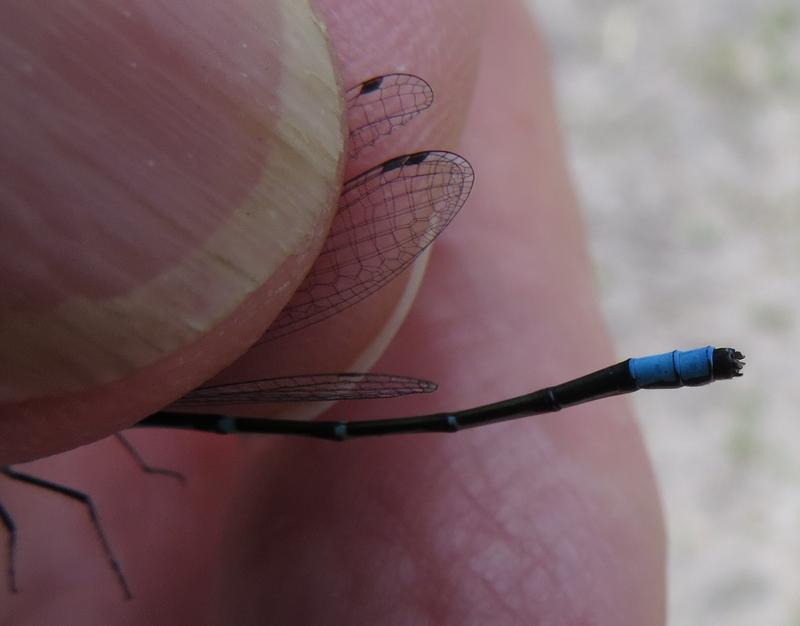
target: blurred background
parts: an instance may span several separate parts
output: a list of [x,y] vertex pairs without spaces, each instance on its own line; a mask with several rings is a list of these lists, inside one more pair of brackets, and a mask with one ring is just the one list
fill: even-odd
[[800,625],[800,352],[800,107],[800,4],[793,0],[658,0],[634,2],[528,0],[550,51],[570,163],[585,216],[603,308],[620,357],[712,344],[739,347],[749,358],[744,378],[694,392],[636,394],[634,401],[661,486],[669,534],[669,600],[671,625]]

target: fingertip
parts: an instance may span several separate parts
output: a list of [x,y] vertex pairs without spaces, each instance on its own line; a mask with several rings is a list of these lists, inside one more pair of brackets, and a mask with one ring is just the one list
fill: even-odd
[[2,8],[1,32],[16,45],[0,90],[3,124],[0,158],[8,166],[2,182],[4,243],[0,258],[7,286],[0,295],[0,358],[3,384],[0,390],[0,459],[6,463],[53,452],[110,433],[163,406],[209,377],[250,345],[282,307],[312,261],[326,232],[340,184],[343,136],[341,95],[323,29],[306,4],[287,0],[270,4],[240,0],[222,5],[174,4],[168,13],[157,2],[143,2],[130,9],[94,2],[81,5],[9,5]]

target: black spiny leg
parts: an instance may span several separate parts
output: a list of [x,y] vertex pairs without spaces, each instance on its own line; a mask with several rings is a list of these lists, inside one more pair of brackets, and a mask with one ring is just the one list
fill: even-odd
[[[90,496],[77,490],[59,484],[17,471],[10,466],[0,467],[0,472],[12,480],[24,483],[57,493],[77,501],[85,506],[108,561],[117,578],[126,599],[132,599],[132,594],[120,565],[113,552],[100,522],[99,515]],[[2,519],[5,526],[9,528],[8,523],[11,519],[6,516]],[[13,522],[12,521],[11,526],[13,536]],[[13,560],[11,571],[13,572]]]
[[7,552],[8,560],[7,575],[9,590],[13,593],[17,593],[15,564],[16,550],[17,530],[13,519],[0,502],[0,522],[6,530],[8,535],[7,542]]
[[170,477],[176,479],[184,486],[186,482],[186,477],[181,473],[170,469],[155,467],[147,464],[133,445],[121,433],[116,433],[115,438],[126,450],[134,460],[143,472],[151,474],[156,474]]

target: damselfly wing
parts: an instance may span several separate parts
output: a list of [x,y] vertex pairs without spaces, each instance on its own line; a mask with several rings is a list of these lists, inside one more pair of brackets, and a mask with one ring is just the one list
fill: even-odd
[[358,157],[365,148],[374,146],[382,136],[390,134],[397,128],[406,124],[417,115],[432,105],[434,96],[431,86],[423,79],[412,74],[394,73],[369,79],[347,90],[345,97],[349,135],[349,157],[353,159]]

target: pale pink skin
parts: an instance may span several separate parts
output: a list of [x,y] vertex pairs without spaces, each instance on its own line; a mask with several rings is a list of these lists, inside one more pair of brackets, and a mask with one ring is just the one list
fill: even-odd
[[[636,425],[624,401],[608,400],[556,414],[454,435],[418,436],[341,444],[283,439],[248,440],[163,432],[130,435],[149,460],[184,471],[191,480],[187,488],[140,474],[112,441],[31,465],[30,469],[92,493],[137,597],[124,603],[81,510],[57,498],[3,482],[3,501],[22,529],[19,568],[20,595],[1,597],[6,623],[376,624],[524,624],[636,626],[664,623],[664,533],[655,485]],[[350,404],[333,412],[337,417],[358,418],[462,408],[524,392],[609,364],[614,358],[594,301],[580,218],[566,173],[542,45],[517,0],[496,1],[482,16],[464,1],[439,2],[423,21],[413,22],[430,2],[320,1],[347,83],[390,68],[401,59],[410,71],[428,77],[425,61],[441,50],[459,50],[459,58],[479,62],[476,91],[470,92],[469,70],[440,75],[436,93],[473,103],[459,148],[478,172],[470,203],[437,245],[422,291],[398,337],[375,369],[427,377],[441,384],[437,395],[412,400]],[[399,36],[404,20],[411,20],[432,48],[409,50]],[[355,58],[353,49],[365,33],[386,39],[372,58]],[[369,27],[351,21],[358,14]]]
[[0,9],[4,70],[0,75],[0,237],[0,263],[5,275],[0,297],[0,463],[28,461],[101,439],[142,419],[209,379],[253,344],[277,315],[311,266],[324,240],[341,187],[344,136],[343,105],[326,41],[307,4],[290,11],[260,0],[233,0],[225,4],[140,0],[125,6],[106,0],[82,0],[71,4],[11,3]]

